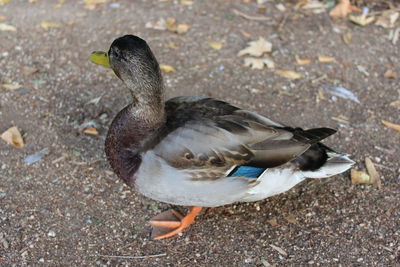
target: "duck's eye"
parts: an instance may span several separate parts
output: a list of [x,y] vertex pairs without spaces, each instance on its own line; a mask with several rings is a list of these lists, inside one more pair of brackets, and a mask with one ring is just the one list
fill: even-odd
[[121,57],[121,55],[120,51],[116,50],[113,50],[112,52],[114,57],[119,58]]

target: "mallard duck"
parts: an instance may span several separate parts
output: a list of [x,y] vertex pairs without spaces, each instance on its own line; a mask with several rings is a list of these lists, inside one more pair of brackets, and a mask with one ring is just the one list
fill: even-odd
[[319,142],[337,131],[329,128],[317,128],[305,130],[299,128],[289,127],[258,114],[209,97],[175,97],[165,102],[163,80],[159,65],[146,41],[134,35],[126,35],[113,41],[107,54],[96,52],[90,56],[92,60],[105,66],[109,65],[130,91],[132,102],[118,113],[110,126],[105,143],[105,153],[114,172],[127,184],[151,199],[176,205],[192,206],[191,210],[185,217],[174,210],[166,211],[155,217],[150,222],[153,227],[153,238],[160,239],[173,236],[182,231],[192,223],[203,207],[215,207],[238,202],[258,201],[286,191],[307,178],[325,178],[341,173],[349,169],[354,162],[345,154],[338,153]]

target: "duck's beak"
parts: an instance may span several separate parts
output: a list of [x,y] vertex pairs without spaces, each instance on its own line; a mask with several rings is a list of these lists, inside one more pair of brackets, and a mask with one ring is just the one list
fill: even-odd
[[89,56],[89,60],[94,63],[98,65],[99,65],[103,66],[107,68],[111,68],[108,55],[107,52],[99,51],[93,51]]

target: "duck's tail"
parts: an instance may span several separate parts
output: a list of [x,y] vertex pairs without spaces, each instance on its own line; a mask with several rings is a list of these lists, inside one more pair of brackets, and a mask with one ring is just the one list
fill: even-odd
[[303,170],[302,172],[304,176],[304,177],[311,178],[324,178],[336,175],[346,171],[347,170],[351,168],[351,167],[355,162],[349,158],[350,157],[346,154],[341,154],[331,151],[327,151],[326,153],[327,157],[326,162],[321,166],[317,169],[313,170]]

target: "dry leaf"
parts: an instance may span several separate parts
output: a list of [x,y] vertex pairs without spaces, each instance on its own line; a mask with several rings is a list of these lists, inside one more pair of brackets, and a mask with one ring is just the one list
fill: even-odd
[[2,84],[2,87],[6,89],[7,90],[13,91],[21,88],[22,87],[19,83],[15,82],[7,84]]
[[400,107],[400,99],[395,101],[394,101],[389,104],[389,106],[398,107]]
[[384,73],[384,77],[390,79],[395,79],[397,78],[397,74],[393,69],[389,69]]
[[222,48],[223,44],[220,42],[210,42],[209,45],[212,49],[219,50]]
[[353,185],[360,184],[372,184],[371,181],[370,176],[366,173],[362,171],[354,169],[351,169],[351,174],[350,172],[351,177],[351,181]]
[[57,28],[61,27],[61,24],[56,22],[47,21],[43,21],[43,23],[42,21],[40,25],[43,29],[47,30],[51,28]]
[[175,32],[176,30],[176,22],[175,18],[169,17],[168,19],[167,17],[166,24],[166,28],[170,31]]
[[352,34],[351,32],[347,32],[342,35],[342,40],[343,38],[344,43],[349,44],[352,42]]
[[2,21],[6,20],[6,17],[2,15],[0,15],[0,21]]
[[193,1],[187,0],[180,0],[179,3],[179,4],[188,6],[193,5]]
[[361,10],[350,3],[350,0],[340,0],[340,1],[329,13],[330,16],[334,18],[343,18],[347,17],[347,15],[354,11],[355,12],[361,12]]
[[311,61],[310,59],[303,59],[299,58],[296,54],[295,58],[298,65],[306,65],[312,62]]
[[400,132],[400,125],[396,124],[383,120],[382,119],[382,123],[386,126],[390,128],[394,129]]
[[0,0],[0,6],[6,4],[10,2],[12,0]]
[[176,33],[181,34],[183,34],[187,32],[189,28],[189,25],[185,24],[179,24],[176,29]]
[[278,226],[279,225],[276,218],[272,218],[272,219],[266,221],[273,227]]
[[106,0],[84,0],[85,5],[84,8],[91,10],[95,9],[97,6],[97,5],[106,3],[108,1]]
[[309,1],[299,2],[299,3],[302,9],[309,10],[310,10],[315,14],[317,14],[325,12],[327,7],[327,4],[325,4],[317,0],[307,0]]
[[330,63],[335,61],[335,58],[334,57],[324,56],[318,56],[318,58],[319,62],[324,63]]
[[24,147],[24,142],[22,138],[21,134],[16,126],[14,126],[2,133],[1,138],[6,142],[11,145],[16,146],[14,147],[20,148]]
[[250,67],[253,69],[263,69],[265,65],[269,68],[273,69],[275,66],[275,65],[272,59],[268,58],[259,58],[247,57],[245,58],[244,59],[244,66],[249,67]]
[[2,23],[0,23],[0,31],[16,31],[17,29],[16,27],[8,24]]
[[302,78],[302,75],[296,72],[289,70],[277,69],[276,72],[277,73],[281,76],[289,79],[293,79],[293,80]]
[[397,45],[396,44],[399,39],[400,33],[400,27],[398,27],[398,28],[390,30],[388,38],[392,43],[393,45]]
[[382,14],[377,20],[375,24],[384,28],[392,28],[396,26],[396,22],[400,15],[400,13],[398,12],[394,12],[390,10],[383,12]]
[[372,161],[369,157],[366,157],[365,160],[365,164],[372,183],[375,188],[381,189],[381,178],[374,165]]
[[160,64],[160,69],[165,72],[169,73],[170,72],[175,72],[175,71],[174,67],[173,67],[169,65]]
[[371,16],[368,16],[367,14],[363,14],[358,16],[351,15],[349,16],[349,20],[356,24],[361,26],[365,26],[375,21],[375,17]]
[[27,76],[37,72],[39,70],[33,67],[25,66],[22,69],[23,74]]
[[298,224],[298,222],[295,215],[293,214],[289,214],[289,215],[284,218],[290,223],[293,224]]
[[177,48],[176,44],[173,42],[171,41],[169,42],[164,45],[166,48],[175,49]]
[[87,128],[86,128],[82,131],[83,133],[88,135],[99,136],[99,134],[98,130],[94,127],[89,127]]
[[151,28],[157,30],[165,30],[167,29],[166,24],[166,20],[164,18],[160,18],[156,23],[148,22],[145,24],[146,29],[147,28]]
[[278,4],[274,6],[279,10],[279,11],[284,12],[286,11],[286,7],[281,3]]
[[249,55],[258,57],[263,55],[264,53],[268,53],[272,51],[272,44],[264,39],[265,38],[260,37],[259,40],[255,41],[252,41],[248,43],[248,47],[240,51],[239,50],[238,56]]

